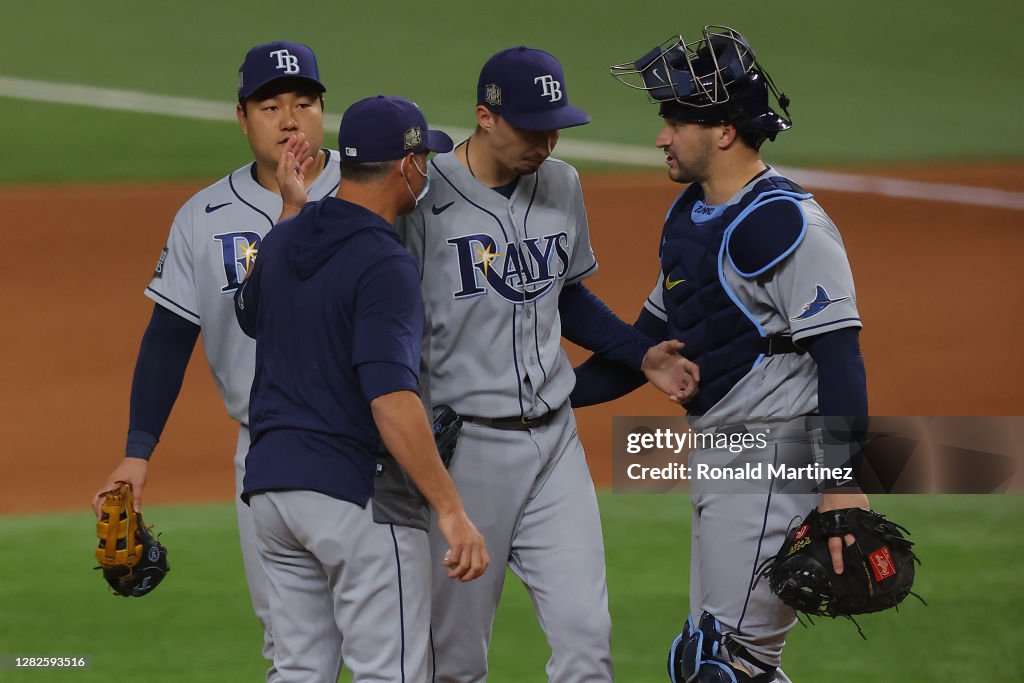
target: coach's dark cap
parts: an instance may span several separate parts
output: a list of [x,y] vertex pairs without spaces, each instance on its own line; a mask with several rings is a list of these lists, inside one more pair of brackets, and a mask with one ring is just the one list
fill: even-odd
[[363,163],[379,162],[399,159],[410,153],[417,153],[430,151],[442,153],[453,150],[453,140],[442,131],[429,129],[424,115],[415,103],[400,97],[378,95],[357,101],[344,112],[340,125],[338,143],[344,161]]
[[321,93],[327,91],[321,82],[316,58],[311,48],[303,44],[285,41],[276,41],[256,46],[249,50],[239,70],[238,79],[238,100],[243,100],[270,83],[279,79],[290,78],[305,80],[317,87]]
[[498,52],[485,63],[479,76],[477,102],[508,120],[514,126],[527,130],[554,130],[582,125],[590,122],[590,115],[569,103],[561,64],[553,55],[541,50],[520,46]]

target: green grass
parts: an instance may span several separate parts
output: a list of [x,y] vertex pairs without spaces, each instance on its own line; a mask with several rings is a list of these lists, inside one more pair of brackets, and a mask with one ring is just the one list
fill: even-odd
[[[614,83],[606,66],[634,58],[676,31],[692,39],[704,23],[724,23],[743,30],[792,102],[795,128],[768,149],[774,161],[812,165],[939,159],[1024,158],[1024,137],[1012,134],[1012,116],[1024,103],[1024,72],[1014,67],[1024,59],[1024,44],[1015,36],[1024,19],[1024,4],[1007,0],[865,1],[853,4],[795,0],[785,3],[722,3],[705,0],[648,0],[641,8],[607,0],[526,0],[483,8],[470,0],[423,4],[311,0],[283,11],[280,3],[232,0],[129,4],[116,0],[71,3],[60,0],[40,0],[18,6],[18,20],[0,23],[0,39],[8,57],[0,68],[3,75],[221,100],[230,112],[237,68],[246,49],[255,43],[283,37],[308,42],[316,49],[328,90],[328,110],[338,115],[353,100],[382,91],[418,100],[435,123],[469,126],[478,71],[485,58],[502,47],[525,43],[555,52],[566,66],[569,97],[592,113],[594,122],[568,136],[636,144],[652,144],[659,121],[642,96]],[[248,156],[227,124],[171,122],[152,116],[131,117],[102,110],[46,104],[24,105],[0,98],[0,124],[18,136],[7,147],[2,181],[220,176]]]
[[[130,660],[146,681],[258,681],[265,667],[258,653],[261,631],[250,611],[237,544],[233,507],[226,505],[153,507],[146,518],[157,523],[170,550],[172,571],[163,586],[142,600],[110,597],[90,557],[94,524],[88,513],[0,518],[0,654],[38,654],[91,655],[92,669],[73,673],[54,671],[0,671],[0,681],[105,681],[124,671]],[[820,620],[810,629],[795,628],[785,654],[785,670],[794,680],[860,683],[864,681],[1018,681],[1024,674],[1024,628],[1019,619],[1024,596],[1018,569],[1024,559],[1023,498],[1015,496],[890,496],[875,498],[877,508],[910,527],[923,562],[915,588],[930,602],[927,608],[910,598],[901,612],[873,615],[860,620],[869,640],[862,641],[846,621]],[[608,560],[609,593],[614,624],[613,652],[618,680],[642,683],[663,681],[664,656],[686,612],[689,506],[686,497],[670,495],[605,495],[601,496]],[[522,585],[510,575],[496,623],[491,655],[491,683],[540,681],[548,652]]]
[[[201,121],[117,111],[105,111],[98,115],[97,110],[78,106],[59,106],[0,98],[0,122],[12,118],[18,122],[19,138],[34,141],[32,154],[11,153],[17,162],[0,164],[0,183],[28,182],[43,183],[82,181],[94,182],[127,180],[136,181],[217,179],[252,159],[246,139],[235,124]],[[50,150],[46,153],[38,153],[39,149]]]

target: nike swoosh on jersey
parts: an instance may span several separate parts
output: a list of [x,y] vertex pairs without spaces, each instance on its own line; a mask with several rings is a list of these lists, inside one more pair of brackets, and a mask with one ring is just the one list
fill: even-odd
[[432,205],[431,210],[434,215],[439,215],[452,206],[455,202],[454,199],[453,201],[439,207],[435,205]]
[[677,285],[685,281],[685,279],[681,279],[673,281],[669,279],[669,276],[666,276],[665,281],[665,286],[667,290],[670,290]]
[[205,208],[205,212],[209,214],[232,203],[233,202],[228,202],[214,206],[207,204]]

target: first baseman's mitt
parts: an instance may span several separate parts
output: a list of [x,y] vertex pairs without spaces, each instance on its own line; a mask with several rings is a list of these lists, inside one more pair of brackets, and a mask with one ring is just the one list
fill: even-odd
[[458,435],[463,423],[462,418],[456,413],[452,407],[446,404],[440,404],[433,409],[433,432],[438,452],[446,468],[450,465],[457,443]]
[[134,511],[131,483],[117,482],[116,488],[106,492],[101,507],[101,515],[97,522],[96,531],[99,540],[96,556],[105,579],[116,594],[126,597],[141,597],[154,589],[169,571],[166,549],[143,523],[142,514]]
[[[876,612],[898,605],[911,591],[915,573],[915,563],[921,563],[912,550],[913,543],[903,535],[909,531],[876,512],[855,508],[844,508],[821,513],[813,509],[800,525],[790,530],[779,552],[761,566],[761,576],[767,577],[772,591],[786,604],[804,614],[836,617]],[[843,544],[843,574],[835,574],[828,546],[829,537],[853,534],[855,541],[852,545]]]

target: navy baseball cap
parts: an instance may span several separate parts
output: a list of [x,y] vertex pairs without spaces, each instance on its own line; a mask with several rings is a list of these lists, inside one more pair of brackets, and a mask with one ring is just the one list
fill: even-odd
[[321,82],[316,59],[312,49],[303,44],[285,41],[277,41],[256,46],[249,50],[239,70],[238,87],[238,97],[240,101],[249,97],[266,85],[276,80],[284,78],[293,78],[305,80],[316,86],[322,92],[327,91]]
[[454,145],[452,139],[442,131],[429,129],[423,113],[415,103],[400,97],[378,95],[357,101],[344,112],[339,129],[338,145],[344,159],[358,163],[382,162],[403,158],[406,154],[430,151],[441,153],[452,151]]
[[501,51],[490,58],[482,68],[478,82],[477,102],[508,120],[512,125],[525,130],[554,130],[582,125],[590,122],[590,115],[569,103],[565,86],[564,74],[561,64],[553,55],[541,50],[520,46]]

